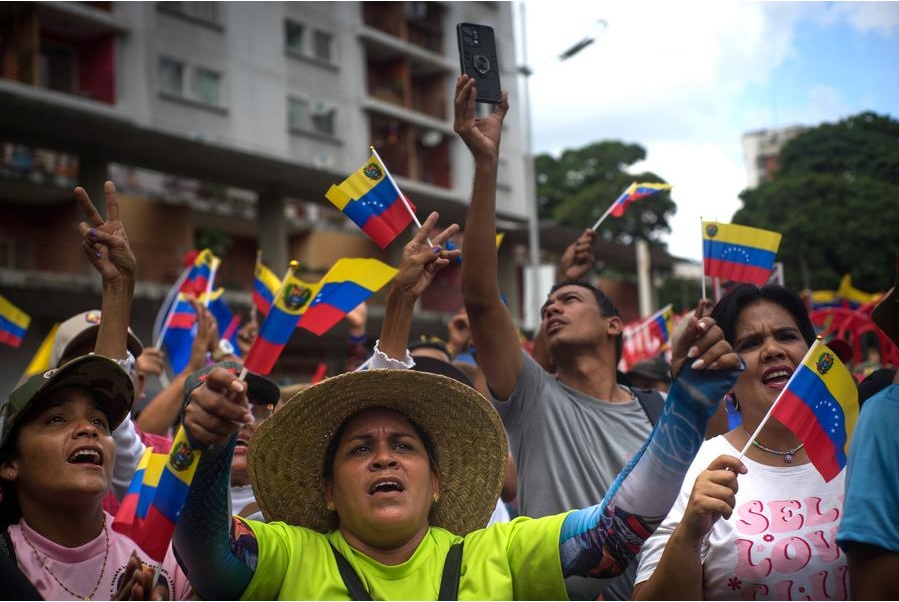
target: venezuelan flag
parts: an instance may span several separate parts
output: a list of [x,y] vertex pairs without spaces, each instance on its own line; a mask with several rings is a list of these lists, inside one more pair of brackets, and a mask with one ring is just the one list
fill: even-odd
[[650,323],[651,329],[655,332],[661,343],[663,345],[670,341],[673,330],[673,306],[669,304],[655,315]]
[[632,182],[616,200],[613,204],[610,214],[615,217],[619,217],[623,215],[630,204],[635,201],[645,198],[662,190],[667,190],[672,188],[671,184],[643,182],[643,183]]
[[389,176],[386,168],[376,156],[371,155],[368,161],[339,185],[332,185],[325,195],[328,200],[343,212],[383,249],[387,247],[396,237],[408,227],[412,220],[415,207],[407,200],[404,204],[404,198]]
[[747,282],[762,285],[768,281],[782,236],[776,232],[739,225],[716,222],[702,222],[703,230],[703,254],[705,275],[730,281]]
[[177,432],[169,455],[153,453],[153,447],[147,448],[141,459],[128,490],[113,521],[113,529],[128,536],[155,560],[160,561],[164,559],[198,464],[201,452],[191,449],[183,425]]
[[31,319],[30,316],[7,300],[4,296],[0,295],[0,343],[4,343],[12,347],[17,348],[21,345],[22,340],[30,324]]
[[210,249],[206,248],[199,252],[186,278],[181,285],[180,292],[187,293],[192,293],[198,297],[207,291],[218,267],[220,260]]
[[337,261],[319,283],[317,292],[300,319],[298,325],[320,336],[342,319],[346,314],[379,290],[393,278],[398,270],[378,260],[369,258],[344,258]]
[[850,372],[835,354],[821,340],[816,340],[776,401],[770,414],[793,431],[802,442],[811,461],[826,481],[832,480],[846,465],[849,442],[858,417],[859,410],[857,385]]
[[253,303],[263,315],[269,314],[274,297],[281,285],[281,280],[273,271],[260,261],[257,261],[255,268],[252,298]]
[[295,277],[291,269],[286,276],[269,313],[260,328],[259,333],[248,353],[244,363],[245,369],[267,376],[293,332],[300,317],[309,305],[317,290],[317,285],[308,284]]
[[170,320],[164,333],[162,343],[165,348],[167,356],[175,374],[180,373],[188,364],[195,335],[194,328],[196,321],[196,314],[185,293],[178,293],[176,300],[171,310]]

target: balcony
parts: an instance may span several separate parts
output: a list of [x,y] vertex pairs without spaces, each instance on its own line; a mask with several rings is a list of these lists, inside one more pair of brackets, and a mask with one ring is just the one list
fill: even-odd
[[116,35],[126,30],[108,9],[110,3],[48,2],[7,2],[0,5],[0,77],[36,87],[77,96],[108,104],[116,104],[115,54]]

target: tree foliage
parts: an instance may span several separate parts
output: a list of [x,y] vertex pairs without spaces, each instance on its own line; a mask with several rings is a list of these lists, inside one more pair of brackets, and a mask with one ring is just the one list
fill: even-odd
[[[646,151],[641,146],[617,141],[602,141],[577,149],[565,150],[558,159],[544,153],[535,157],[535,173],[537,184],[538,215],[542,219],[552,220],[560,224],[582,229],[592,226],[629,184],[634,181],[665,182],[657,175],[649,172],[633,175],[623,170],[646,158]],[[670,232],[669,218],[675,213],[676,207],[668,191],[662,191],[632,204],[621,218],[608,217],[599,228],[599,235],[607,239],[630,244],[635,237],[641,237],[657,245],[664,245],[658,240],[662,233]]]
[[735,223],[773,230],[784,234],[777,258],[784,263],[786,283],[793,288],[836,290],[841,276],[850,272],[854,286],[868,292],[885,290],[892,284],[895,255],[899,239],[899,120],[866,112],[831,124],[827,124],[808,130],[786,144],[779,155],[779,168],[772,181],[744,191],[741,195],[744,206],[732,217]]

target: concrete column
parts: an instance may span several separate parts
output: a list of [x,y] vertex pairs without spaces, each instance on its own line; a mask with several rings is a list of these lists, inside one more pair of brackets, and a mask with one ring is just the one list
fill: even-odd
[[639,306],[640,316],[644,317],[653,313],[656,309],[655,292],[652,286],[651,273],[651,262],[649,246],[647,241],[638,237],[635,242]]
[[264,263],[280,277],[286,272],[290,258],[288,254],[288,233],[287,224],[284,216],[285,202],[277,187],[273,186],[267,190],[259,192],[257,204],[257,247],[262,250]]

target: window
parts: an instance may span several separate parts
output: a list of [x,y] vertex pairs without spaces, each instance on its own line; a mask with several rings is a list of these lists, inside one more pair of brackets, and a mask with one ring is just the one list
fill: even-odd
[[40,48],[39,82],[41,87],[64,92],[75,92],[75,52],[70,48],[42,41]]
[[318,30],[314,31],[313,50],[313,54],[315,58],[328,62],[332,62],[332,44],[333,36],[329,33]]
[[303,52],[304,33],[305,29],[303,24],[288,20],[285,23],[285,45],[287,50],[299,53]]
[[196,1],[192,2],[188,1],[168,1],[158,3],[161,8],[193,18],[211,23],[218,23],[219,19],[218,7],[218,3],[214,1]]
[[291,130],[299,130],[321,134],[326,136],[333,137],[335,133],[336,108],[321,101],[311,102],[307,99],[295,97],[288,97],[288,125]]
[[195,72],[193,82],[193,94],[196,99],[204,103],[218,106],[220,101],[221,75],[214,71],[200,67],[198,67]]
[[334,136],[334,124],[336,109],[332,107],[327,107],[322,103],[316,103],[313,109],[312,120],[313,130],[319,133],[331,136]]
[[291,129],[309,130],[309,100],[292,97],[288,99],[288,124]]
[[184,83],[184,63],[165,57],[160,57],[159,62],[159,82],[160,90],[165,93],[178,96],[185,96]]

